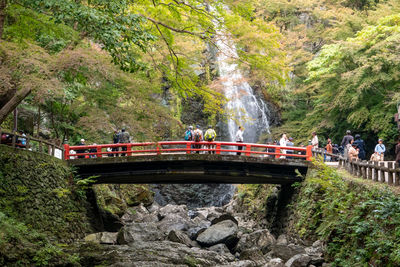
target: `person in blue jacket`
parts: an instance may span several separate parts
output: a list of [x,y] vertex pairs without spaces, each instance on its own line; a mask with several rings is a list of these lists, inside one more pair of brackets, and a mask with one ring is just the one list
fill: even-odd
[[361,160],[365,160],[366,159],[365,144],[363,140],[361,138],[359,134],[356,134],[355,136],[355,140],[353,144],[355,144],[359,150],[358,158]]

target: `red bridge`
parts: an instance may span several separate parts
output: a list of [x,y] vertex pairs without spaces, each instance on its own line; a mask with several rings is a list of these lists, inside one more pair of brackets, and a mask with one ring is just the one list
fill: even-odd
[[[263,183],[284,184],[296,182],[302,179],[297,173],[306,174],[312,155],[312,147],[285,147],[270,145],[247,143],[220,142],[166,141],[164,142],[155,142],[77,146],[64,145],[64,158],[71,165],[76,167],[81,177],[97,176],[97,183],[237,183]],[[242,155],[236,155],[239,151]]]

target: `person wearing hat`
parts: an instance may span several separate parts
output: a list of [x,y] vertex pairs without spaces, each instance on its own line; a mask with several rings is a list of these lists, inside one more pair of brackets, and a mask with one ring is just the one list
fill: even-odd
[[383,145],[383,141],[384,140],[380,139],[379,138],[378,143],[375,147],[375,152],[377,159],[377,161],[384,161],[384,154],[386,150],[384,143]]
[[[86,149],[80,149],[75,151],[77,152],[75,153],[80,154],[87,153]],[[85,141],[82,137],[82,139],[80,139],[80,141],[78,145],[81,146],[85,146]],[[85,158],[85,155],[78,155],[77,158]]]
[[359,148],[358,150],[356,143],[355,145],[354,140],[351,140],[350,145],[348,151],[348,158],[350,162],[354,160],[358,160]]
[[[204,135],[204,136],[205,141],[211,142],[215,141],[216,136],[216,132],[215,131],[212,127],[213,126],[209,125],[207,130]],[[209,144],[206,145],[206,148],[210,149],[214,149],[214,145],[213,145],[209,143]],[[215,154],[215,150],[213,151],[208,151],[210,155],[211,153]]]

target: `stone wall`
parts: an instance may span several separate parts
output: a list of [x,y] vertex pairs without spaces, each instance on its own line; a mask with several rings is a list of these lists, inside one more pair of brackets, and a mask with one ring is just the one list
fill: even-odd
[[4,145],[0,145],[0,212],[47,236],[51,239],[67,243],[84,236],[84,234],[90,231],[90,226],[87,214],[87,204],[84,191],[72,185],[73,173],[69,167],[62,161],[44,154],[16,149]]

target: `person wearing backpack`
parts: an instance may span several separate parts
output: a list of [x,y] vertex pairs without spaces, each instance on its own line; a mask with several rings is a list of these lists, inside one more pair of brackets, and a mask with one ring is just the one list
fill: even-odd
[[193,126],[189,126],[185,133],[184,138],[185,141],[193,141]]
[[[215,131],[212,127],[213,126],[209,125],[207,130],[204,136],[205,141],[211,142],[215,141],[216,136],[216,132]],[[208,151],[210,155],[211,153],[214,154],[215,154],[215,146],[209,143],[209,144],[206,145],[206,148],[210,149],[214,149],[214,151]]]
[[[196,125],[196,128],[193,133],[193,141],[197,143],[203,141],[203,131],[201,130],[199,125]],[[201,144],[194,144],[194,148],[197,149],[201,149]],[[197,151],[195,152],[199,154],[200,151]]]

